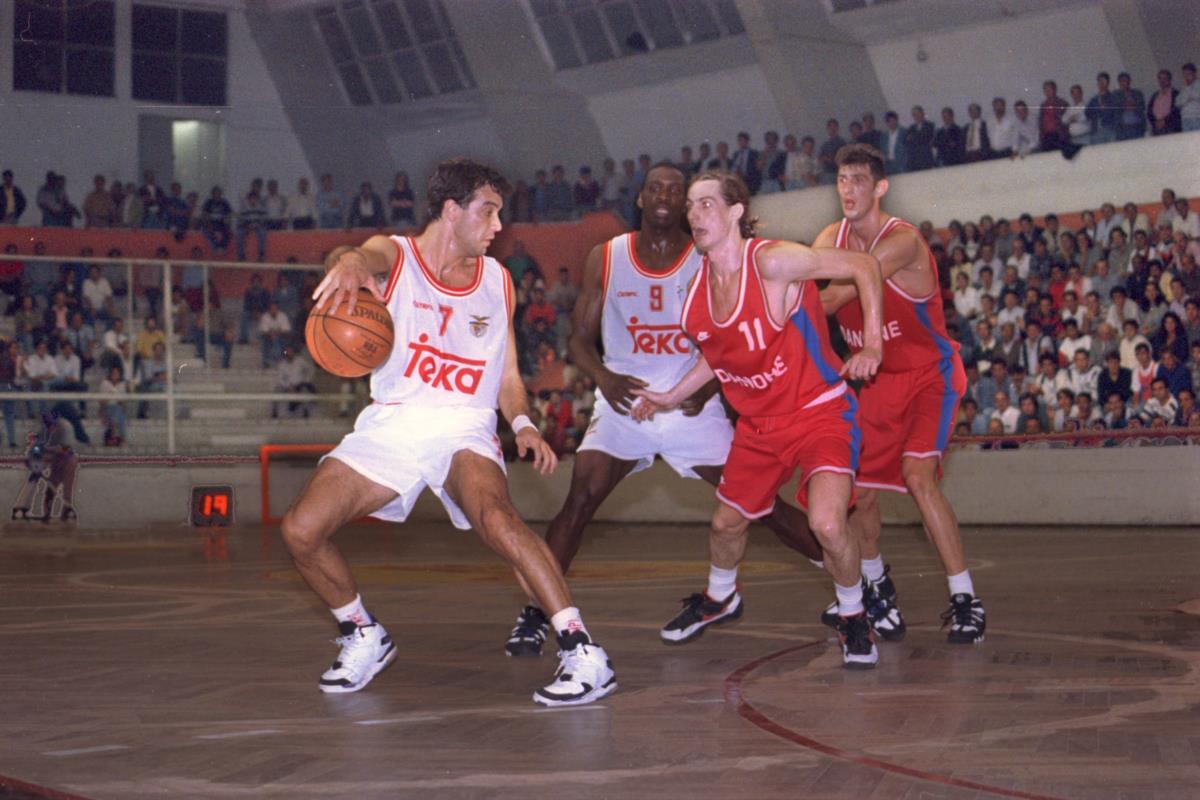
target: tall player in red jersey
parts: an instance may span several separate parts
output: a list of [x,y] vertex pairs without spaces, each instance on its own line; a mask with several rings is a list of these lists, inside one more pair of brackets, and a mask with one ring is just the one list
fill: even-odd
[[[907,492],[915,499],[927,534],[937,550],[949,579],[950,606],[943,618],[950,626],[948,642],[969,644],[983,641],[986,621],[983,606],[975,594],[956,517],[939,484],[941,461],[955,424],[958,404],[966,389],[966,379],[957,344],[947,336],[935,262],[926,244],[914,226],[881,211],[880,203],[888,189],[882,153],[866,144],[845,145],[837,155],[837,187],[845,219],[826,228],[813,244],[872,254],[878,259],[884,282],[884,362],[877,377],[860,388],[860,423],[863,430],[863,453],[858,475],[859,498],[849,522],[860,542],[867,611],[877,635],[894,640],[904,637],[905,626],[896,604],[896,589],[883,563],[879,542],[882,528],[876,490]],[[834,314],[852,352],[863,347],[863,308],[855,287],[844,282],[831,283],[820,295],[826,313]],[[827,624],[835,621],[830,607],[822,617]]]
[[[807,509],[810,525],[824,549],[826,567],[833,577],[838,600],[838,627],[846,668],[873,668],[879,656],[864,611],[857,540],[847,529],[847,509],[852,500],[859,441],[855,398],[842,377],[870,379],[881,361],[881,286],[878,263],[869,255],[753,238],[756,221],[748,217],[749,193],[741,179],[728,172],[705,172],[692,179],[686,204],[694,239],[705,258],[684,305],[682,325],[703,356],[675,386],[665,392],[635,391],[643,399],[634,409],[635,418],[644,419],[676,406],[715,376],[740,416],[717,496],[710,536],[712,563],[723,568],[735,568],[745,553],[749,522],[772,512],[777,491],[800,468],[799,503]],[[816,279],[851,279],[863,300],[866,320],[863,349],[843,365],[831,347],[817,287]],[[718,598],[710,598],[712,615],[725,613]]]
[[339,247],[328,256],[328,272],[313,294],[318,308],[354,302],[358,289],[367,288],[388,306],[395,327],[393,355],[371,375],[372,403],[357,418],[354,429],[322,462],[282,521],[282,536],[303,579],[330,609],[339,626],[341,653],[318,683],[323,692],[340,693],[360,691],[396,657],[396,644],[364,605],[347,562],[331,538],[345,524],[366,515],[403,522],[425,487],[439,497],[457,528],[472,529],[513,568],[524,588],[543,603],[557,632],[561,663],[553,683],[534,692],[534,702],[554,706],[582,704],[602,698],[617,688],[611,661],[589,638],[559,566],[542,540],[522,521],[511,501],[496,432],[498,406],[515,432],[519,453],[533,452],[535,465],[543,474],[555,468],[556,457],[529,420],[525,386],[518,371],[511,317],[514,289],[505,269],[484,254],[500,227],[499,214],[509,184],[497,171],[472,161],[457,159],[438,164],[427,189],[429,223],[418,237],[373,236],[360,247]]
[[[574,310],[570,349],[576,365],[595,380],[598,390],[594,415],[574,460],[571,485],[563,506],[547,530],[547,543],[566,573],[579,548],[587,525],[598,508],[625,477],[652,465],[657,455],[681,475],[718,485],[734,433],[712,381],[683,403],[680,410],[659,415],[652,421],[640,424],[628,417],[636,388],[666,390],[688,371],[698,356],[678,325],[688,286],[700,267],[701,258],[684,227],[686,177],[675,164],[661,163],[650,168],[636,202],[642,211],[640,229],[596,246],[588,256],[581,294]],[[815,562],[823,556],[799,509],[782,502],[763,521],[783,542]],[[548,617],[534,602],[522,609],[505,647],[509,655],[539,655],[548,633]],[[741,615],[740,598],[727,617],[715,618],[699,613],[685,625],[660,631],[664,643],[680,644],[700,636],[708,625]],[[737,570],[711,567],[707,595],[725,599],[737,591]],[[704,602],[704,595],[692,595],[684,603],[697,606]]]

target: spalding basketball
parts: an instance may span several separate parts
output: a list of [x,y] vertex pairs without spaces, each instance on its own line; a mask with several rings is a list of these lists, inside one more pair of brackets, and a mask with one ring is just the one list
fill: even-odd
[[386,307],[367,290],[360,290],[353,314],[345,301],[332,310],[327,306],[321,310],[314,310],[308,318],[305,331],[307,347],[317,365],[335,375],[348,378],[363,376],[384,364],[390,356],[394,341],[393,321]]

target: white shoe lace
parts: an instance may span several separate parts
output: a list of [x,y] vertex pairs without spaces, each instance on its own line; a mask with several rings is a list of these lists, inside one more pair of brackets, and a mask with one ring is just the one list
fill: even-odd
[[334,644],[339,644],[342,648],[337,659],[343,669],[349,669],[356,670],[361,666],[371,661],[374,656],[374,648],[365,633],[360,628],[351,634],[333,639]]

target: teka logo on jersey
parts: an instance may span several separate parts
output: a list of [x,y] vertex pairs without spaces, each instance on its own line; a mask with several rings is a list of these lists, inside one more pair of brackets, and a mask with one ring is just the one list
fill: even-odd
[[404,373],[404,377],[411,377],[415,374],[423,382],[435,388],[472,395],[476,393],[483,376],[486,361],[469,359],[445,352],[427,344],[429,336],[421,333],[418,343],[409,343],[408,347],[413,351]]
[[691,346],[687,336],[678,325],[659,325],[639,324],[638,316],[630,317],[630,323],[627,327],[633,341],[633,354],[641,353],[653,355],[679,355],[691,352]]
[[719,368],[713,370],[720,383],[730,383],[747,388],[762,390],[766,389],[777,379],[783,376],[789,370],[781,356],[776,355],[772,369],[749,376],[735,375]]
[[[849,346],[856,349],[862,349],[864,345],[863,331],[861,329],[855,330],[851,330],[842,325],[838,325],[841,331],[844,339]],[[899,337],[903,334],[898,320],[889,320],[884,325],[882,331],[882,337],[885,342]]]

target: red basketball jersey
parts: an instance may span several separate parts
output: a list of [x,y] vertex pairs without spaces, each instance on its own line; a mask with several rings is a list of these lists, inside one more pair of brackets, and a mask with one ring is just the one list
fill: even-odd
[[705,258],[684,306],[681,324],[685,332],[699,345],[700,351],[715,374],[728,401],[743,416],[774,416],[792,413],[841,396],[847,388],[839,373],[842,363],[831,346],[817,286],[811,281],[801,282],[799,295],[783,322],[777,322],[769,313],[757,263],[757,252],[771,241],[757,238],[745,243],[738,301],[732,315],[722,322],[713,318],[709,282],[709,261]]
[[[942,304],[937,282],[937,265],[928,248],[923,246],[929,259],[935,287],[932,293],[922,298],[910,296],[891,279],[884,281],[883,302],[883,360],[880,369],[887,372],[900,372],[926,365],[957,354],[960,346],[947,335]],[[836,313],[836,319],[847,344],[854,353],[862,349],[864,321],[861,304],[857,299],[842,306]],[[892,216],[883,226],[868,249],[868,254],[888,235],[901,228],[913,229],[910,224]],[[850,223],[844,219],[839,228],[835,244],[838,248],[849,249]]]

